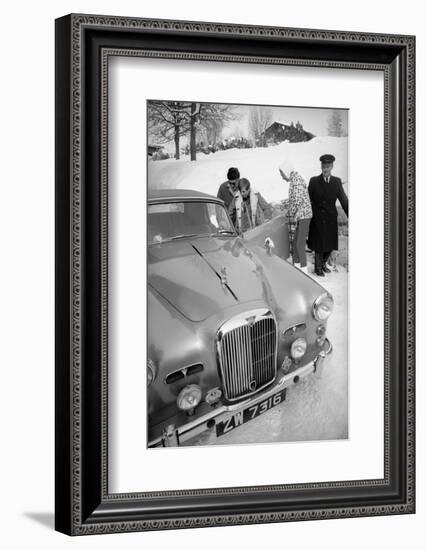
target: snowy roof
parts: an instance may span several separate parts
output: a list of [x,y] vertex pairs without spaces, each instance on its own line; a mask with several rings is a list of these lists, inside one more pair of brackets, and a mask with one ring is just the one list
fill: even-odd
[[[292,122],[279,120],[275,120],[270,126],[275,123],[278,124],[286,126],[291,126]],[[294,122],[293,124],[295,124]]]
[[[279,120],[276,120],[270,124],[269,125],[266,129],[270,128],[275,124],[287,127],[291,127],[291,125],[296,126],[297,122],[291,121],[291,122]],[[303,127],[303,125],[302,124],[303,131],[308,134],[312,134],[307,129]]]

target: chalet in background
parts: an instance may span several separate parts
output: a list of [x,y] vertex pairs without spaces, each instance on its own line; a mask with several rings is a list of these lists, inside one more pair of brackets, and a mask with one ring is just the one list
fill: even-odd
[[315,135],[305,130],[300,122],[295,123],[291,122],[289,123],[276,121],[265,129],[261,136],[264,145],[269,144],[277,144],[286,141],[292,143],[309,141],[316,136]]

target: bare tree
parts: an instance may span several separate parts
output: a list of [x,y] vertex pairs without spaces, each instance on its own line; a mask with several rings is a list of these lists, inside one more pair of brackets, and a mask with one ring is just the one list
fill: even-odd
[[208,120],[203,121],[203,126],[205,130],[205,134],[208,145],[213,145],[217,143],[220,139],[225,125],[224,121],[219,119],[214,119]]
[[216,143],[216,139],[211,142],[212,136],[216,138],[228,122],[236,118],[233,105],[228,105],[212,103],[192,103],[190,117],[190,160],[196,160],[196,153],[197,131],[201,129],[205,131],[209,144]]
[[197,132],[202,128],[206,133],[209,143],[215,143],[224,126],[231,120],[235,120],[234,106],[210,103],[183,102],[173,101],[150,101],[148,105],[148,127],[149,137],[160,143],[168,143],[174,140],[175,146],[175,158],[180,159],[180,141],[181,137],[189,134],[190,160],[196,160]]
[[205,129],[208,143],[213,145],[218,142],[222,134],[223,129],[229,122],[237,119],[238,117],[235,111],[235,106],[231,105],[215,104],[207,103],[201,105],[200,116],[200,123]]
[[255,145],[261,144],[265,146],[265,141],[263,133],[272,121],[272,112],[270,108],[264,107],[256,107],[258,106],[250,108],[249,119],[249,131]]
[[347,135],[344,127],[342,113],[338,110],[332,110],[329,116],[328,121],[328,135],[335,137],[341,137]]
[[188,132],[190,128],[190,103],[186,102],[170,101],[149,101],[148,106],[148,133],[150,138],[155,140],[159,143],[168,143],[174,140],[175,148],[175,158],[180,159],[180,138]]
[[190,120],[190,160],[195,162],[196,158],[196,126],[199,121],[198,117],[200,113],[200,104],[196,103],[191,103]]

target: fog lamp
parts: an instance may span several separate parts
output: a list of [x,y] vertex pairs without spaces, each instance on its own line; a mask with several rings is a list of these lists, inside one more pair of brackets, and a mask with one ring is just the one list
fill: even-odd
[[291,344],[290,353],[292,358],[296,360],[301,358],[305,354],[307,346],[307,341],[303,338],[298,338]]
[[190,413],[194,411],[193,410],[199,403],[201,399],[202,395],[202,391],[200,387],[196,384],[188,385],[181,390],[177,398],[177,405],[179,409],[186,411]]
[[324,325],[319,325],[316,330],[317,334],[320,336],[324,336],[324,335],[326,331],[326,326]]
[[325,337],[323,336],[321,336],[316,339],[316,343],[318,347],[322,347],[323,346],[325,342]]

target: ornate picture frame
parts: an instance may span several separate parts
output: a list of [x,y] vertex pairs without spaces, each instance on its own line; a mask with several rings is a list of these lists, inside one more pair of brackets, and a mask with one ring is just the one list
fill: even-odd
[[[196,527],[415,513],[415,441],[414,437],[415,341],[415,250],[415,37],[407,36],[210,23],[72,14],[56,20],[56,432],[56,530],[71,535],[78,535]],[[169,491],[117,494],[108,492],[108,154],[108,61],[111,56],[125,56],[287,65],[381,71],[384,76],[385,273],[384,460],[384,479]]]

